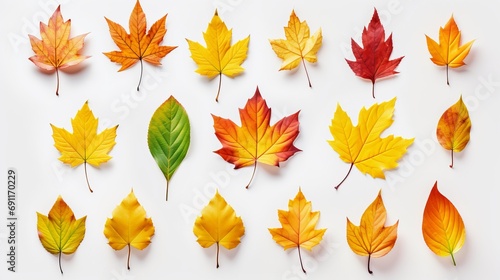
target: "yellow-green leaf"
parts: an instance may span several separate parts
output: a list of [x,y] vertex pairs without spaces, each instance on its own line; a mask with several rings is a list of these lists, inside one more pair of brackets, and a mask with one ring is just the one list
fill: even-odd
[[59,267],[62,275],[63,271],[61,265],[61,253],[67,254],[71,254],[75,252],[84,238],[86,229],[85,224],[86,220],[86,216],[76,219],[73,212],[63,199],[59,196],[47,216],[37,212],[37,224],[38,236],[44,248],[51,254],[58,254],[59,262]]

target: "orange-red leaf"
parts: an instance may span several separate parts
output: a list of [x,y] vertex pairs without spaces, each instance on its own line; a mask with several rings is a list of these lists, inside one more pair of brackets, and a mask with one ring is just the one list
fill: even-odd
[[461,96],[459,100],[444,112],[439,121],[436,132],[438,141],[443,148],[451,151],[451,163],[450,167],[453,167],[454,152],[459,152],[463,150],[468,143],[470,139],[471,122],[469,116],[467,108],[462,100]]
[[381,257],[387,254],[394,247],[397,237],[398,220],[394,225],[385,228],[386,216],[386,210],[381,195],[380,190],[376,198],[368,207],[363,214],[361,219],[360,226],[355,226],[347,217],[347,240],[350,247],[354,253],[363,256],[368,256],[368,271],[371,275],[372,272],[370,268],[370,257]]
[[[166,22],[166,14],[152,25],[146,34],[146,17],[138,0],[137,1],[130,16],[129,24],[130,34],[119,24],[112,21],[105,17],[108,24],[110,33],[113,40],[121,50],[103,53],[112,61],[121,64],[121,68],[117,71],[122,71],[129,68],[139,60],[141,64],[141,78],[142,80],[143,61],[156,65],[161,65],[160,60],[178,46],[160,46],[167,31],[165,26]],[[139,90],[141,79],[136,89]]]
[[385,31],[381,23],[376,9],[374,9],[374,14],[367,28],[364,28],[362,34],[362,40],[363,48],[351,38],[352,48],[356,61],[346,60],[353,72],[358,76],[362,78],[371,80],[372,84],[372,95],[375,99],[374,90],[375,80],[393,75],[398,73],[395,69],[399,64],[403,57],[401,57],[391,60],[390,57],[393,50],[392,34],[390,34],[386,41],[385,36]]
[[458,211],[453,204],[444,196],[438,190],[436,181],[431,191],[424,210],[423,216],[422,229],[424,240],[431,251],[440,256],[451,256],[454,265],[456,265],[454,254],[460,250],[465,241],[465,228],[464,223]]
[[254,96],[248,100],[244,108],[239,110],[241,122],[241,127],[230,120],[213,115],[215,133],[223,147],[215,152],[228,162],[234,164],[236,169],[247,166],[254,165],[254,173],[257,162],[277,166],[300,150],[293,145],[293,143],[299,133],[299,124],[298,117],[299,111],[280,120],[272,126],[270,125],[271,111],[262,97],[258,88],[257,89]]
[[29,58],[34,64],[45,71],[56,72],[57,78],[56,95],[58,95],[59,87],[59,69],[63,69],[77,64],[89,57],[78,54],[84,45],[84,40],[87,34],[83,34],[70,39],[71,20],[64,21],[60,9],[59,5],[49,20],[47,24],[40,22],[40,30],[41,40],[32,35],[29,35],[30,42],[35,55]]

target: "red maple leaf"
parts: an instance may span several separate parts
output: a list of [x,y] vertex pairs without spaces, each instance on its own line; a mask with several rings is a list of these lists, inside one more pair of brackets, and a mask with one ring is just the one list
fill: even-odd
[[381,78],[390,76],[399,73],[394,69],[397,67],[404,56],[389,61],[389,59],[393,49],[392,32],[385,41],[385,31],[381,23],[376,9],[374,9],[374,14],[368,26],[363,29],[362,38],[363,48],[351,38],[351,42],[353,53],[357,61],[346,60],[350,67],[356,75],[362,78],[368,79],[372,81],[372,95],[374,99],[374,85],[376,80]]

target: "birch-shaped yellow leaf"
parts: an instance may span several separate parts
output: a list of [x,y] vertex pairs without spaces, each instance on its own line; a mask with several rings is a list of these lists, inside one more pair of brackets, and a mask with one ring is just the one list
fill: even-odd
[[327,142],[336,151],[344,162],[351,164],[348,173],[344,178],[335,188],[337,189],[345,180],[355,165],[363,174],[368,174],[375,178],[385,179],[384,170],[396,168],[398,165],[397,161],[405,154],[408,147],[412,144],[414,139],[406,139],[392,135],[382,138],[380,137],[381,133],[392,125],[394,109],[396,98],[391,99],[393,100],[373,105],[367,109],[363,107],[360,111],[357,126],[353,126],[351,119],[343,109],[338,105],[330,126],[330,131],[334,139]]
[[145,248],[151,243],[151,239],[155,231],[153,224],[152,219],[146,217],[146,211],[138,201],[132,190],[124,200],[113,210],[112,217],[107,219],[105,224],[104,233],[109,242],[108,243],[113,249],[120,250],[127,246],[128,250],[127,267],[130,271],[130,261],[131,247],[141,250]]
[[74,119],[71,120],[73,133],[68,132],[66,129],[57,127],[51,124],[56,149],[61,153],[60,161],[74,167],[84,163],[85,176],[89,190],[93,192],[90,186],[87,174],[87,163],[93,166],[97,167],[111,159],[108,154],[115,145],[116,132],[118,125],[104,130],[97,135],[98,121],[93,114],[88,105],[88,100],[77,113]]
[[63,199],[59,196],[47,216],[37,212],[37,224],[38,236],[44,248],[51,254],[58,254],[60,272],[63,274],[61,263],[61,254],[73,254],[77,249],[84,238],[86,229],[85,224],[86,220],[86,216],[76,219],[73,212]]
[[470,120],[468,111],[461,97],[458,101],[444,112],[439,121],[436,132],[438,141],[443,148],[451,151],[451,161],[450,168],[453,168],[454,160],[454,152],[461,152],[467,145],[470,139],[471,122]]
[[222,74],[232,78],[242,73],[244,70],[241,65],[247,56],[248,47],[250,36],[248,36],[244,39],[239,41],[231,46],[232,34],[232,30],[228,30],[225,24],[218,15],[216,11],[203,36],[207,46],[205,47],[199,43],[186,39],[188,43],[192,58],[198,66],[196,72],[211,79],[219,75],[219,83],[217,95],[215,100],[218,101],[221,86]]
[[217,191],[213,198],[209,201],[208,205],[203,208],[201,212],[201,216],[197,217],[194,225],[193,232],[197,238],[197,242],[204,248],[210,247],[215,243],[217,247],[216,260],[216,267],[219,268],[219,249],[220,245],[229,250],[234,248],[240,244],[240,238],[244,235],[245,229],[241,217],[236,216],[235,211]]

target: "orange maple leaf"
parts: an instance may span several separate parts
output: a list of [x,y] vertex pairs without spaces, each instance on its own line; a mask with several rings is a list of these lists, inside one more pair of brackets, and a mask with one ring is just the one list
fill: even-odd
[[291,248],[297,248],[302,271],[306,273],[303,265],[300,247],[304,248],[311,251],[314,246],[318,245],[321,241],[326,229],[315,229],[317,223],[319,219],[320,213],[319,211],[312,212],[312,205],[310,201],[307,201],[300,188],[296,196],[293,200],[289,200],[289,211],[282,210],[278,210],[279,221],[282,224],[282,228],[270,228],[268,229],[276,243],[284,247],[284,251]]
[[279,166],[279,162],[285,161],[294,154],[301,150],[295,147],[293,143],[299,133],[299,124],[298,117],[299,111],[280,120],[270,127],[271,110],[267,105],[265,100],[261,96],[258,86],[255,95],[249,100],[244,108],[239,110],[242,126],[240,127],[230,120],[213,115],[215,133],[223,147],[215,152],[228,162],[234,164],[236,169],[247,166],[254,165],[253,174],[246,188],[248,188],[254,176],[257,164],[259,162],[270,165]]
[[138,0],[130,16],[129,23],[130,34],[128,34],[122,26],[112,21],[105,17],[108,24],[111,36],[116,45],[120,48],[120,51],[115,51],[104,53],[111,61],[121,64],[119,72],[127,69],[139,61],[141,65],[141,74],[137,89],[138,92],[141,83],[143,70],[143,60],[154,65],[161,65],[160,60],[178,46],[162,46],[158,45],[163,41],[163,38],[167,31],[165,26],[167,14],[166,14],[152,25],[146,34],[146,17]]
[[30,43],[35,55],[29,58],[35,65],[44,70],[51,72],[55,70],[57,78],[56,94],[58,97],[59,87],[59,69],[63,69],[77,64],[89,57],[78,54],[84,45],[84,39],[88,33],[80,35],[70,39],[69,37],[71,28],[71,20],[64,21],[60,9],[59,5],[53,14],[50,18],[47,25],[40,21],[40,30],[41,40],[34,36],[29,34]]

